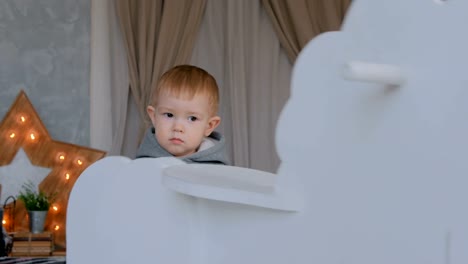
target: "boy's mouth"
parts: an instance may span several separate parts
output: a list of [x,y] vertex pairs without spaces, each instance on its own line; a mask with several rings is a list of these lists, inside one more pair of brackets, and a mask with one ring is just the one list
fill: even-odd
[[171,143],[176,144],[181,144],[185,142],[181,139],[179,138],[178,138],[171,138],[170,141]]

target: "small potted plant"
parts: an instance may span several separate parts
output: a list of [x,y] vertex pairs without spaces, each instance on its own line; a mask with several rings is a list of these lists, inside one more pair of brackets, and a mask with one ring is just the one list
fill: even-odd
[[28,181],[27,183],[23,184],[22,189],[19,194],[17,198],[24,203],[25,208],[28,212],[29,220],[29,228],[32,233],[40,233],[44,231],[44,226],[48,211],[52,202],[53,197],[48,195],[41,191],[37,191],[37,188],[32,181]]

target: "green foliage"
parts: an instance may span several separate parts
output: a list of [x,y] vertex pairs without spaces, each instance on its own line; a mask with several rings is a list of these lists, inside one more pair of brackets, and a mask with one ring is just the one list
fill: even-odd
[[22,189],[19,194],[17,198],[24,203],[25,207],[28,211],[47,211],[53,201],[53,196],[47,196],[44,192],[40,191],[36,191],[37,187],[33,183],[32,181],[28,181],[28,182],[22,185]]

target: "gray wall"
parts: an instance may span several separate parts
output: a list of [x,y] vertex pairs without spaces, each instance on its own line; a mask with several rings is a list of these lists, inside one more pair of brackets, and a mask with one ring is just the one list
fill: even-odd
[[90,34],[90,0],[0,0],[0,118],[2,120],[21,88],[25,91],[44,123],[53,139],[88,146],[89,142],[89,90]]

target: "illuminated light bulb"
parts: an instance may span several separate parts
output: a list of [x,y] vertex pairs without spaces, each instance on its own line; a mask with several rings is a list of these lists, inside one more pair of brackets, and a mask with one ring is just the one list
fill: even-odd
[[52,207],[54,211],[58,211],[58,207],[56,206],[54,206]]
[[35,134],[33,133],[31,133],[30,136],[31,140],[35,140],[36,138]]
[[23,122],[23,124],[26,120],[27,119],[23,116],[20,117],[21,122]]
[[7,223],[6,220],[3,220],[2,223],[4,225]]
[[56,160],[59,162],[63,162],[66,158],[66,154],[63,152],[58,152],[56,156]]
[[8,136],[12,139],[17,135],[14,133],[12,133]]
[[54,230],[59,230],[60,228],[60,226],[59,225],[55,225]]
[[81,166],[82,164],[83,166],[83,161],[80,159],[79,158],[76,162],[77,164]]
[[68,174],[67,172],[65,175],[66,180],[69,180],[70,176],[69,172]]

